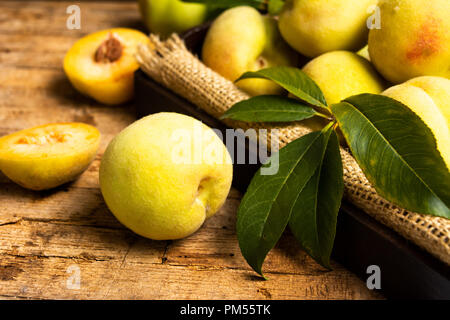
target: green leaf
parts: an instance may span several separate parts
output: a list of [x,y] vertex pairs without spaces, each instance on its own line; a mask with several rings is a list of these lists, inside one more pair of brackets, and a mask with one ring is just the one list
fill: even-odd
[[[268,162],[256,173],[249,186],[247,191],[242,200],[237,215],[237,234],[242,254],[252,268],[262,276],[262,264],[267,254],[274,246],[279,239],[286,227],[290,218],[293,207],[298,196],[314,174],[323,156],[324,151],[327,145],[327,135],[323,131],[308,134],[294,141],[283,148],[276,154],[271,156]],[[262,169],[276,163],[276,159],[279,159],[279,171],[273,175],[262,175]]]
[[274,16],[278,15],[281,11],[285,3],[285,1],[283,0],[269,0],[268,9],[269,14]]
[[281,122],[298,121],[310,118],[319,114],[311,106],[302,104],[300,101],[282,96],[270,95],[264,95],[262,96],[256,96],[244,101],[239,102],[234,105],[223,114],[222,119],[228,118],[236,120],[252,122]]
[[266,4],[266,0],[182,0],[183,2],[194,3],[200,3],[205,4],[211,7],[220,8],[229,8],[239,6],[250,6],[259,9],[263,10],[266,9],[267,5]]
[[403,208],[410,211],[450,218],[450,174],[443,159],[437,149],[436,141],[431,131],[418,116],[403,104],[393,99],[381,95],[363,94],[345,99],[344,102],[331,106],[332,111],[336,118],[353,154],[367,177],[381,196]]
[[337,218],[343,194],[344,187],[343,178],[343,171],[338,138],[335,132],[331,130],[331,135],[322,160],[315,172],[305,187],[299,195],[294,205],[289,223],[290,229],[307,253],[323,266],[330,269],[330,258],[333,247],[336,230]]
[[245,72],[236,82],[240,80],[252,78],[261,78],[271,80],[273,81],[303,101],[314,106],[326,108],[327,104],[322,92],[315,82],[303,72],[297,68],[284,66],[282,67],[275,67],[263,69],[255,72]]

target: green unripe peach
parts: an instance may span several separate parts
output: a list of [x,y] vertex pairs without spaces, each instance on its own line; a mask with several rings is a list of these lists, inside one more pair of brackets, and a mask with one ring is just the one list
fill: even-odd
[[158,34],[164,37],[168,36],[172,33],[177,33],[185,31],[193,27],[201,24],[206,20],[208,13],[207,7],[203,4],[189,3],[185,3],[180,0],[139,0],[138,3],[143,20],[150,32]]

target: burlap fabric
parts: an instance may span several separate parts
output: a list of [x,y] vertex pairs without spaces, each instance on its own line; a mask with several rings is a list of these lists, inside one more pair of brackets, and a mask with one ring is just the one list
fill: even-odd
[[[175,34],[163,43],[157,36],[151,35],[150,37],[155,49],[141,45],[136,56],[142,69],[152,78],[177,94],[185,98],[214,117],[218,118],[234,104],[249,97],[246,93],[238,89],[231,81],[227,80],[207,67],[196,57],[187,50],[182,40]],[[450,220],[410,212],[400,208],[379,196],[366,178],[356,161],[346,149],[340,148],[343,161],[345,189],[345,198],[379,221],[426,250],[450,266]],[[299,123],[292,123],[287,125],[269,126],[255,123],[251,124],[227,120],[226,124],[232,127],[246,129],[250,127],[255,128],[275,128],[279,130],[279,139],[281,147],[309,132],[308,128]]]

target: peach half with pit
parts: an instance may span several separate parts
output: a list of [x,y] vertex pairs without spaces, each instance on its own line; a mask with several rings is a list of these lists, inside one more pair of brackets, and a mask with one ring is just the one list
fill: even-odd
[[143,44],[149,45],[150,41],[148,37],[140,31],[124,28],[115,28],[92,33],[78,40],[67,53],[64,59],[64,70],[72,85],[80,92],[106,105],[116,105],[124,103],[132,99],[134,91],[134,72],[140,67],[135,57],[135,55],[138,45]]

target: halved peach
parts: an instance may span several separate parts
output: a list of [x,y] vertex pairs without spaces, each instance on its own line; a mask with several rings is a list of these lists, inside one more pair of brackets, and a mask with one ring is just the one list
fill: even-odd
[[13,181],[26,188],[34,190],[41,190],[50,189],[76,179],[81,173],[85,171],[94,158],[98,150],[100,139],[100,133],[95,127],[82,123],[59,123],[44,125],[16,132],[0,138],[0,170]]
[[77,41],[67,53],[64,59],[64,68],[65,72],[72,84],[77,90],[86,95],[91,97],[100,102],[109,105],[114,105],[123,103],[129,100],[133,97],[134,85],[134,72],[140,67],[135,57],[138,44],[149,44],[151,40],[144,34],[136,30],[124,28],[114,28],[93,33],[86,36]]

